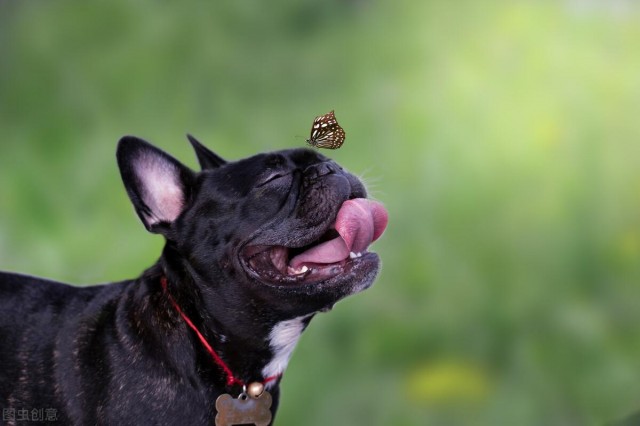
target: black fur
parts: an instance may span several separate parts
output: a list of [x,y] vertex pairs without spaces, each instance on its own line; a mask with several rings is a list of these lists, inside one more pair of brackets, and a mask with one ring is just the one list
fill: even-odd
[[[239,386],[227,387],[225,376],[175,310],[160,286],[161,277],[167,277],[169,291],[206,337],[237,377],[247,382],[263,380],[262,369],[275,356],[268,337],[277,323],[305,315],[305,326],[315,313],[328,309],[340,299],[370,286],[378,270],[378,256],[368,253],[329,279],[291,282],[265,278],[247,266],[247,247],[277,246],[304,247],[321,237],[335,218],[340,205],[347,199],[366,196],[363,184],[332,161],[309,149],[294,149],[258,155],[235,162],[227,162],[190,137],[203,171],[192,171],[167,154],[138,138],[126,137],[119,142],[117,158],[127,193],[146,228],[167,238],[160,260],[135,280],[81,288],[22,275],[0,272],[0,405],[7,424],[16,424],[19,410],[49,410],[58,420],[49,424],[74,425],[214,425],[216,399],[221,393],[240,394]],[[271,389],[274,416],[279,401],[279,379]]]

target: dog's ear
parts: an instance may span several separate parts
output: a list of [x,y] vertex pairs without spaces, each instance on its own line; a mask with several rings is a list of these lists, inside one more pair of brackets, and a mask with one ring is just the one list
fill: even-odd
[[163,233],[168,227],[183,211],[189,198],[195,176],[194,172],[169,155],[141,139],[130,136],[125,136],[119,142],[116,155],[121,174],[125,187],[138,215],[148,230],[155,233]]
[[196,138],[189,134],[187,134],[187,137],[193,147],[202,170],[211,169],[216,168],[226,163],[226,161],[210,150],[200,143]]

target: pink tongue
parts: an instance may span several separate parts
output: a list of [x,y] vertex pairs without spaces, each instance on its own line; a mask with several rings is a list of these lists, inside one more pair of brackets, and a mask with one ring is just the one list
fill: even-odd
[[366,199],[360,198],[345,201],[338,212],[335,224],[335,228],[340,236],[334,239],[318,245],[294,257],[290,262],[290,266],[295,269],[305,263],[325,264],[338,262],[349,257],[349,253],[363,253],[370,244],[381,236],[387,226],[388,214],[382,204]]

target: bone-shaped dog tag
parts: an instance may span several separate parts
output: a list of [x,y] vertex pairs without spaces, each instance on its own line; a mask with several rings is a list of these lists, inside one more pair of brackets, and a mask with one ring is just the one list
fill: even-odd
[[216,401],[216,408],[218,412],[215,419],[215,426],[229,426],[236,425],[253,424],[257,426],[268,426],[272,419],[272,414],[270,410],[272,402],[272,398],[269,392],[265,391],[256,397],[252,397],[243,392],[237,399],[228,394],[223,394],[218,397]]

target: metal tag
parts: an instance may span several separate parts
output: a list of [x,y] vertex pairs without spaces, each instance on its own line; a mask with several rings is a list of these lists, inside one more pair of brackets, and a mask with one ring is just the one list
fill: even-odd
[[269,392],[265,391],[257,397],[252,397],[243,392],[237,399],[228,394],[222,394],[217,398],[216,403],[217,414],[215,420],[215,426],[229,426],[236,425],[253,424],[257,426],[268,426],[272,419],[272,414],[270,410],[272,403],[272,398]]

